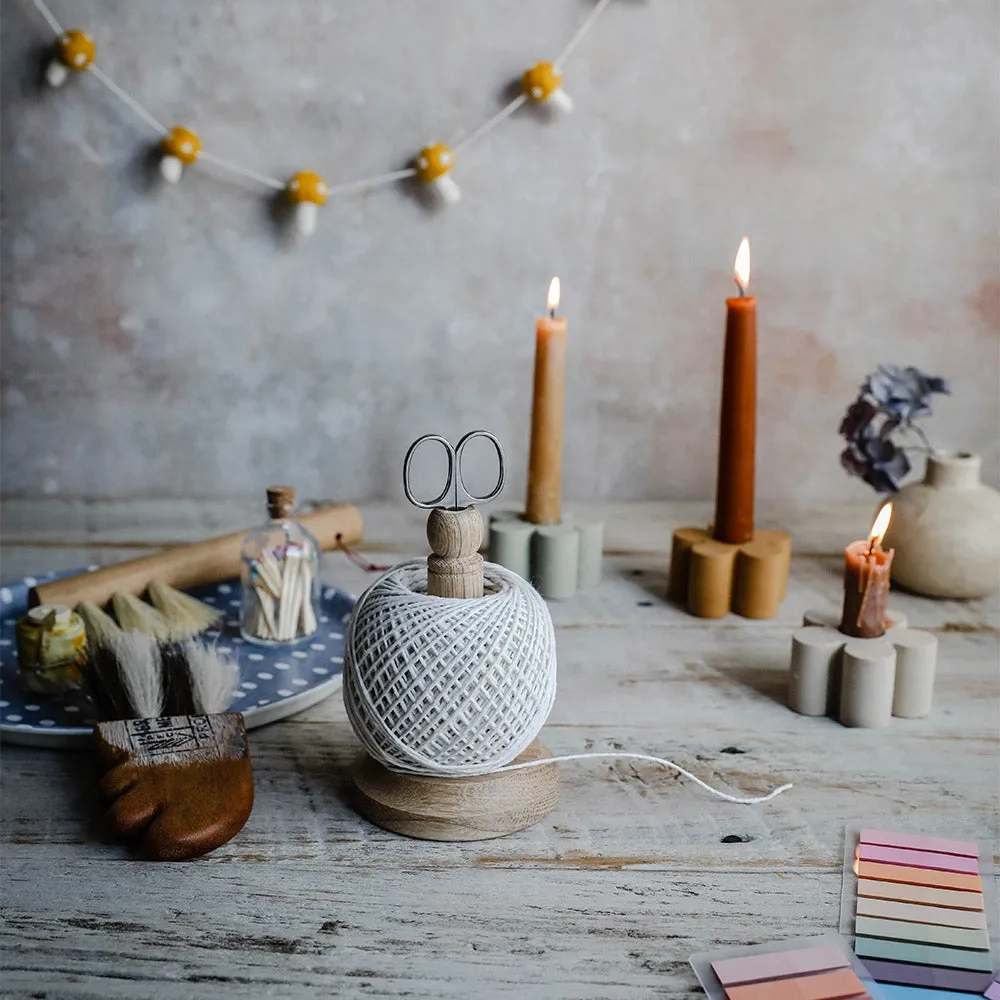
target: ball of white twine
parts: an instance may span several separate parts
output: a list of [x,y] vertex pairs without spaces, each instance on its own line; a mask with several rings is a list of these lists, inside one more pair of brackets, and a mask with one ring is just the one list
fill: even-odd
[[402,772],[449,777],[480,775],[494,772],[524,751],[539,733],[551,709],[556,691],[556,646],[553,624],[545,602],[524,579],[496,564],[484,564],[484,597],[467,599],[442,598],[426,594],[426,561],[421,559],[396,565],[363,593],[353,612],[346,640],[343,683],[344,702],[353,728],[370,754],[387,767]]

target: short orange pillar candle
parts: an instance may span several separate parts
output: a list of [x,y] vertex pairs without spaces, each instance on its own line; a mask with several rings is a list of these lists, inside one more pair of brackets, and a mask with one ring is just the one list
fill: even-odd
[[887,623],[887,607],[890,584],[890,572],[894,550],[884,551],[881,546],[881,541],[888,527],[892,510],[892,503],[887,503],[880,510],[867,540],[857,540],[846,547],[845,554],[844,596],[840,633],[859,638],[877,638],[885,634]]

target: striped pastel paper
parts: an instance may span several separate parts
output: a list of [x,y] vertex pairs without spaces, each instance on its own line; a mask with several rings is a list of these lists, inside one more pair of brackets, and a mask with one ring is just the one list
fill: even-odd
[[929,990],[967,993],[989,990],[993,969],[979,867],[979,846],[973,842],[863,828],[859,834],[855,854],[858,888],[855,909],[855,951],[878,982],[894,984],[902,997]]

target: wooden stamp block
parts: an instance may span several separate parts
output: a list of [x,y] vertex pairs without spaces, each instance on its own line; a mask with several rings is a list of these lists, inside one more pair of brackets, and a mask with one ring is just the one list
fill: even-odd
[[761,619],[776,617],[787,588],[791,553],[791,538],[785,531],[758,530],[748,542],[738,544],[718,541],[707,530],[691,527],[676,529],[673,536],[668,591],[670,599],[685,606],[692,615],[707,618],[721,617],[731,610],[743,617]]
[[253,778],[243,719],[239,712],[205,716],[180,716],[105,722],[95,725],[96,754],[103,773],[98,792],[107,807],[111,833],[122,838],[142,838],[142,853],[151,860],[184,860],[202,855],[229,841],[247,823],[253,804]]

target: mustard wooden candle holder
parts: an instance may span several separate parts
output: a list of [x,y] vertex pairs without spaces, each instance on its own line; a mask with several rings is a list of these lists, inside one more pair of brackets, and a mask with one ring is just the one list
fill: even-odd
[[746,618],[757,619],[775,618],[786,593],[791,554],[791,538],[787,532],[774,530],[756,530],[750,541],[738,545],[716,540],[708,530],[692,527],[676,529],[673,536],[668,591],[670,599],[686,608],[690,614],[704,618],[720,618],[730,610]]

